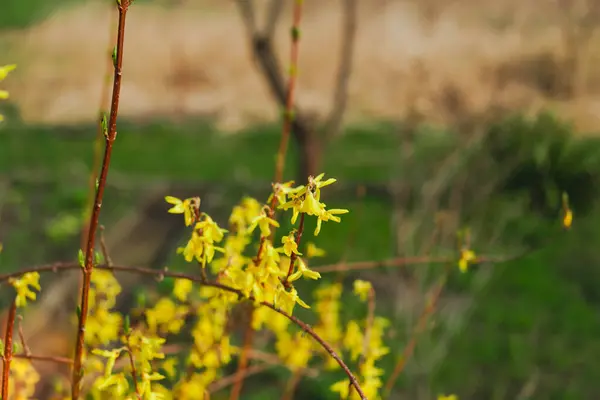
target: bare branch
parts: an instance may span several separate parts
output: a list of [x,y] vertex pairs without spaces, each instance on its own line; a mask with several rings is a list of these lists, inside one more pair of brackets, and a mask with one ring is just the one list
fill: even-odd
[[358,0],[343,0],[343,11],[342,42],[339,63],[336,76],[337,80],[333,95],[332,106],[323,130],[324,130],[325,140],[328,140],[338,134],[340,129],[344,114],[347,107],[348,93],[348,87],[351,75],[355,51],[355,43],[357,26],[358,4]]
[[270,6],[268,10],[266,22],[264,32],[264,36],[272,38],[274,34],[280,18],[283,10],[283,4],[284,4],[283,0],[271,0]]

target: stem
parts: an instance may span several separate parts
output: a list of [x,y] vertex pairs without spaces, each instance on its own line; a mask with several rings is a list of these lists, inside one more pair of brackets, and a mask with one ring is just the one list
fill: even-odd
[[285,107],[284,120],[281,139],[277,157],[275,179],[275,183],[281,182],[283,178],[283,174],[290,133],[293,121],[294,97],[298,73],[299,44],[300,34],[300,25],[302,17],[302,10],[303,0],[295,0],[293,14],[293,20],[291,34],[290,72],[289,77],[287,94]]
[[69,358],[65,357],[55,356],[45,356],[30,354],[13,354],[13,357],[16,358],[25,359],[33,361],[48,362],[60,364],[73,364],[73,360]]
[[281,400],[293,400],[295,392],[296,389],[302,378],[302,375],[301,370],[295,370],[297,371],[293,371],[292,375],[289,380],[283,396]]
[[396,381],[404,369],[408,361],[412,355],[416,346],[419,337],[426,327],[430,316],[432,315],[435,310],[437,304],[447,280],[448,268],[446,272],[434,289],[428,302],[424,308],[418,320],[414,330],[407,345],[405,347],[401,356],[398,360],[396,365],[390,377],[385,386],[385,391],[388,397]]
[[[298,248],[299,248],[304,227],[305,213],[301,213],[299,227],[296,233],[295,241]],[[290,259],[290,263],[287,275],[284,284],[285,286],[289,285],[289,276],[293,273],[294,267],[295,262],[297,258],[297,254],[292,252]]]
[[16,300],[13,300],[10,307],[6,329],[5,333],[5,337],[3,361],[2,389],[2,399],[8,399],[9,389],[10,365],[12,360],[13,354],[13,336],[14,324],[16,316]]
[[244,340],[242,350],[240,354],[239,362],[233,387],[230,393],[230,400],[236,400],[240,397],[244,381],[246,377],[246,372],[248,368],[249,360],[249,352],[252,346],[254,335],[254,330],[252,326],[252,321],[254,314],[254,305],[246,305],[248,308],[248,319],[246,328],[244,334]]
[[[92,209],[96,191],[95,184],[97,177],[97,172],[100,168],[100,164],[102,152],[102,140],[103,134],[101,120],[107,108],[109,98],[110,78],[111,72],[114,68],[112,60],[112,47],[118,38],[115,36],[117,23],[114,17],[115,14],[111,14],[110,32],[109,30],[110,37],[106,55],[106,71],[104,76],[98,110],[98,117],[97,134],[94,143],[94,151],[92,167],[89,182],[89,195],[86,203],[88,211]],[[87,241],[89,226],[89,217],[86,215],[87,221],[81,232],[81,249],[85,248]]]
[[116,57],[114,61],[114,72],[111,107],[105,146],[105,150],[92,213],[90,219],[85,256],[85,264],[83,270],[83,284],[81,290],[81,298],[77,336],[71,383],[72,400],[77,400],[80,395],[80,384],[83,377],[82,361],[84,348],[85,330],[88,313],[89,293],[93,268],[95,238],[98,226],[100,213],[111,157],[114,142],[117,134],[116,129],[122,73],[123,50],[126,14],[131,0],[118,0],[118,7],[119,18],[118,23]]
[[131,369],[132,377],[134,384],[135,391],[137,399],[141,399],[141,395],[138,383],[137,371],[135,365],[135,363],[132,350],[130,343],[130,336],[128,333],[127,338],[127,351]]

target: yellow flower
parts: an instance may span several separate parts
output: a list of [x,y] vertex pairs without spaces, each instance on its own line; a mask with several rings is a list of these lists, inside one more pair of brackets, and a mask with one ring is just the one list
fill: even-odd
[[567,209],[564,211],[563,224],[564,228],[568,229],[571,227],[573,219],[573,213],[571,209]]
[[318,248],[314,243],[310,242],[308,242],[306,248],[306,258],[322,257],[326,255],[326,252],[322,249]]
[[463,273],[467,271],[469,264],[476,260],[476,256],[474,252],[472,250],[466,249],[461,249],[461,255],[460,259],[458,263],[459,268]]
[[0,81],[4,80],[8,74],[8,73],[12,71],[16,68],[16,64],[10,64],[12,65],[7,65],[0,67]]
[[296,258],[297,266],[297,271],[292,274],[289,278],[289,282],[293,282],[303,276],[310,279],[316,280],[322,278],[319,272],[309,269],[301,258]]
[[354,293],[359,296],[359,297],[362,301],[366,301],[370,291],[372,290],[372,285],[370,282],[362,280],[355,280],[354,283]]
[[453,395],[438,395],[437,400],[458,400],[458,396],[451,394]]
[[[189,227],[193,223],[195,218],[194,211],[192,208],[192,199],[187,199],[183,200],[176,198],[172,196],[165,196],[166,202],[174,206],[168,210],[169,213],[178,214],[184,214],[185,225]],[[197,204],[199,205],[200,199],[196,197]]]
[[292,252],[293,253],[297,255],[302,255],[302,254],[298,252],[297,247],[298,248],[294,234],[294,232],[292,232],[288,235],[283,237],[282,240],[283,247],[282,251],[286,256],[291,257]]
[[290,291],[282,290],[277,293],[276,302],[276,306],[280,308],[285,312],[291,315],[294,307],[296,303],[305,308],[309,308],[311,307],[301,299],[299,297],[296,289],[292,287]]
[[35,292],[31,288],[35,289],[39,291],[41,288],[39,284],[39,280],[40,276],[38,272],[29,272],[24,274],[21,278],[9,280],[9,283],[16,289],[17,295],[15,301],[17,307],[22,307],[26,306],[28,300],[35,300],[37,296]]
[[169,378],[172,379],[177,375],[177,369],[178,359],[175,357],[169,357],[163,362],[161,366],[162,368],[166,373]]
[[339,393],[340,397],[340,399],[349,399],[350,389],[349,381],[346,379],[345,380],[339,381],[332,385],[330,388],[333,392],[335,392]]
[[176,279],[175,282],[173,292],[174,296],[180,301],[183,302],[187,301],[189,294],[193,287],[192,281],[187,279]]
[[[337,215],[341,214],[345,214],[349,212],[347,209],[333,209],[327,210],[323,209],[322,213],[318,215],[317,225],[313,235],[317,236],[319,234],[321,227],[322,221],[333,221],[338,223],[342,221]],[[325,204],[322,204],[324,208]]]
[[269,237],[271,234],[271,226],[276,227],[280,226],[278,222],[268,217],[264,211],[252,221],[248,229],[249,233],[252,233],[257,226],[258,226],[261,232],[261,237]]

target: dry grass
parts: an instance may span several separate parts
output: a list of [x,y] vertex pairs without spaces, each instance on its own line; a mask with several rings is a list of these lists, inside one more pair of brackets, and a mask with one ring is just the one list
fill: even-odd
[[[550,21],[557,21],[557,11],[550,1],[541,8],[539,2],[525,1],[516,3],[478,2],[478,7],[467,6],[468,0],[445,2],[429,0],[416,7],[414,1],[375,0],[363,3],[360,14],[355,69],[351,79],[348,117],[355,120],[376,117],[399,118],[415,110],[432,120],[444,123],[451,122],[460,114],[483,111],[492,105],[532,111],[549,106],[575,119],[581,129],[592,129],[598,125],[598,77],[589,76],[586,94],[577,97],[560,95],[568,74],[560,30]],[[234,129],[249,123],[270,120],[276,116],[277,110],[252,63],[242,25],[233,1],[185,1],[179,6],[166,9],[140,3],[131,10],[127,37],[122,112],[128,116],[203,114],[215,116],[223,128]],[[107,43],[110,17],[107,8],[93,3],[59,12],[43,23],[20,33],[10,33],[1,38],[13,50],[5,57],[20,62],[19,73],[6,82],[26,120],[49,123],[87,121],[95,119],[105,65],[103,59]],[[308,8],[304,24],[301,53],[299,102],[303,107],[318,112],[329,109],[338,52],[340,15],[338,1],[325,6],[307,2]],[[284,61],[287,57],[287,25],[281,24],[278,47]]]

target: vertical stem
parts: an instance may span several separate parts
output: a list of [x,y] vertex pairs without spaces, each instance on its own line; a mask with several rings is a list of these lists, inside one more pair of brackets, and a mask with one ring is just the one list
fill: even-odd
[[[299,248],[304,227],[305,215],[305,213],[301,213],[300,218],[299,227],[295,238],[297,247]],[[290,264],[288,270],[288,271],[285,282],[287,285],[290,275],[293,273],[295,261],[296,261],[297,257],[296,253],[292,253],[290,257]]]
[[408,343],[405,347],[401,356],[398,360],[396,365],[390,377],[386,383],[385,388],[386,397],[388,398],[396,381],[399,377],[413,353],[420,335],[426,327],[430,317],[434,312],[446,282],[448,273],[448,268],[446,268],[446,272],[435,287],[431,296],[427,302],[418,320],[414,330],[410,338]]
[[13,300],[9,311],[7,324],[5,334],[4,352],[3,359],[2,393],[2,399],[8,399],[9,389],[10,365],[12,360],[13,352],[13,336],[14,324],[16,316],[16,302],[17,301]]
[[[110,35],[109,44],[107,49],[106,70],[102,84],[101,93],[98,110],[98,118],[97,135],[94,144],[94,151],[92,167],[89,182],[89,195],[86,203],[88,210],[92,210],[96,190],[95,185],[97,177],[97,172],[100,168],[100,164],[102,155],[102,142],[103,134],[102,125],[100,122],[108,107],[110,90],[109,87],[111,72],[114,68],[112,60],[112,54],[113,46],[116,41],[117,23],[116,19],[112,16],[116,15],[111,12]],[[89,226],[89,214],[87,213],[86,217],[87,221],[84,226],[81,232],[81,241],[80,248],[86,248]]]
[[130,344],[130,336],[128,333],[127,338],[127,351],[131,369],[132,377],[134,383],[134,387],[136,395],[136,396],[139,400],[141,399],[141,395],[138,383],[138,379],[137,372],[135,365],[135,359],[134,361],[133,351]]
[[302,10],[303,0],[295,0],[293,14],[293,23],[291,31],[291,42],[290,69],[283,126],[281,139],[277,157],[275,177],[275,183],[281,182],[283,178],[283,173],[288,145],[290,133],[294,116],[293,115],[295,97],[294,99],[298,72],[299,45],[300,33],[300,25],[302,17]]
[[114,73],[111,108],[107,132],[105,132],[105,151],[90,221],[85,254],[85,264],[83,268],[83,284],[81,290],[81,298],[76,345],[74,359],[71,384],[72,400],[80,399],[80,385],[83,375],[82,361],[84,348],[85,329],[88,313],[89,293],[93,268],[95,239],[99,221],[99,217],[103,199],[112,152],[114,142],[117,134],[116,129],[122,74],[121,70],[122,66],[126,14],[131,0],[117,0],[119,16],[117,37],[116,54],[114,61]]

